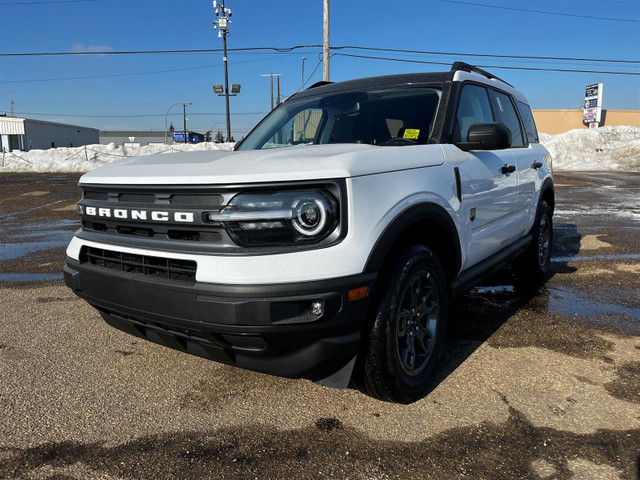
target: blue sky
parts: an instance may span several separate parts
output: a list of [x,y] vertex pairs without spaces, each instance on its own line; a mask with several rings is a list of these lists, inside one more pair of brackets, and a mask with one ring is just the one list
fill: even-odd
[[[442,52],[640,61],[640,0],[458,0],[333,1],[331,5],[331,46],[349,45]],[[188,102],[189,130],[225,130],[224,99],[213,94],[211,84],[224,82],[222,53],[192,54],[44,56],[0,57],[0,112],[10,110],[13,99],[17,115],[107,129],[164,129],[164,115],[168,107],[177,102]],[[215,17],[210,0],[0,0],[0,53],[55,52],[102,50],[124,51],[222,48],[222,41],[211,26]],[[318,67],[309,84],[322,79],[319,48],[305,48],[286,53],[229,53],[230,82],[243,84],[241,95],[231,99],[232,133],[237,140],[270,109],[269,79],[260,75],[279,72],[283,97],[300,89],[302,58],[306,56],[305,77]],[[277,2],[226,0],[233,13],[228,48],[309,45],[322,44],[322,0],[281,0]],[[640,109],[640,76],[524,71],[486,68],[522,90],[535,109],[580,108],[587,84],[603,82],[605,109]],[[640,73],[640,63],[573,62],[337,50],[342,53],[448,63],[459,60],[480,65],[610,71]],[[338,55],[331,57],[331,79],[335,81],[365,76],[418,71],[443,71],[447,66],[356,58]],[[168,117],[179,129],[182,123],[181,108],[175,106]]]

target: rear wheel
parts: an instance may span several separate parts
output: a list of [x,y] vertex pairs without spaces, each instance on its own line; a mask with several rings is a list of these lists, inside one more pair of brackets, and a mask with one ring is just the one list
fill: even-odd
[[367,393],[382,400],[408,403],[421,397],[427,389],[429,377],[434,369],[443,343],[447,311],[447,298],[444,273],[439,261],[427,247],[418,245],[408,249],[397,262],[379,298],[374,321],[364,350],[363,375],[363,385]]
[[514,268],[522,283],[528,285],[538,285],[545,280],[550,270],[553,239],[553,233],[552,212],[547,202],[543,199],[538,207],[536,222],[532,230],[532,243],[526,252],[514,262]]

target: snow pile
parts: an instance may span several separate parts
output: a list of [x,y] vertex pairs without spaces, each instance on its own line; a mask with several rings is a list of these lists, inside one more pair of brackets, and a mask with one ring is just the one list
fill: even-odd
[[576,129],[557,135],[540,134],[541,143],[548,149],[552,157],[554,170],[561,171],[601,171],[605,170],[640,171],[640,128],[629,126],[606,126],[595,129]]
[[[640,171],[640,128],[628,126],[607,126],[596,129],[576,129],[557,135],[540,134],[541,143],[551,152],[555,171],[596,171],[601,170]],[[221,144],[205,142],[197,144],[151,145],[136,147],[126,146],[117,148],[114,144],[69,148],[58,148],[46,150],[34,150],[27,152],[5,152],[3,161],[4,167],[0,166],[0,171],[69,172],[86,172],[94,169],[101,165],[121,158],[189,151],[212,150],[232,150],[235,143],[225,143]]]
[[87,172],[96,168],[105,163],[109,163],[122,158],[190,151],[215,150],[232,150],[235,143],[218,143],[205,142],[197,144],[152,145],[140,146],[116,146],[112,143],[107,145],[100,144],[69,148],[65,147],[43,150],[32,150],[28,152],[17,151],[4,153],[3,163],[5,167],[0,166],[0,172],[5,171],[21,172],[25,171],[36,172]]

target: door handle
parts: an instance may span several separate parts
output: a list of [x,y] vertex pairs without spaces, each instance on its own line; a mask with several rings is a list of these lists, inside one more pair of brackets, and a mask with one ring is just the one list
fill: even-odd
[[542,167],[543,165],[543,163],[539,161],[537,161],[533,163],[532,166],[533,169],[538,169]]
[[516,166],[507,164],[506,163],[503,167],[502,165],[501,172],[504,174],[511,173],[515,171],[516,171]]

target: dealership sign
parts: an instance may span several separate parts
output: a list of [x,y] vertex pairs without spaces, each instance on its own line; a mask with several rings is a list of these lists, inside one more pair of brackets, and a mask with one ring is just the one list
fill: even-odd
[[603,83],[588,85],[585,90],[585,95],[583,109],[583,124],[589,124],[590,128],[594,126],[599,126],[601,122],[602,106]]

